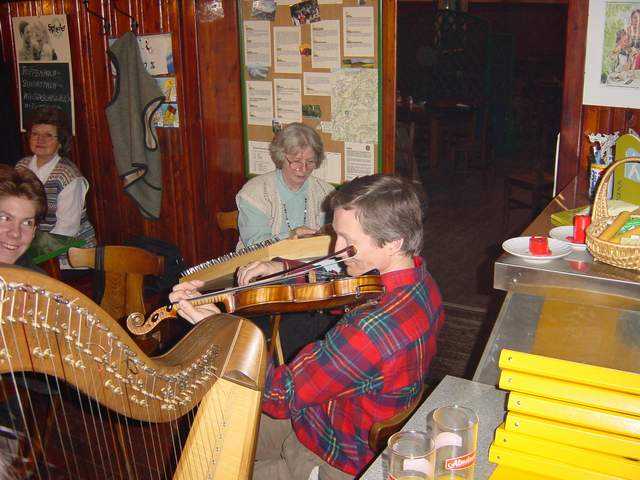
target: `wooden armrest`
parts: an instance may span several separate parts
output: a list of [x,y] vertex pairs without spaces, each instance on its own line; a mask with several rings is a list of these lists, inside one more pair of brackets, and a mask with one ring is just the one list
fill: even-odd
[[68,254],[69,262],[72,267],[82,267],[95,268],[95,248],[79,248],[73,247],[68,250]]
[[425,384],[412,404],[388,419],[373,424],[370,430],[368,440],[369,446],[374,452],[378,452],[384,449],[387,441],[390,436],[398,431],[411,416],[417,408],[422,402],[427,386]]
[[[103,270],[107,272],[129,274],[154,275],[158,275],[162,273],[164,269],[164,258],[153,254],[141,248],[126,246],[104,246],[104,259]],[[82,267],[95,268],[95,248],[70,248],[68,254],[71,266],[76,267]]]

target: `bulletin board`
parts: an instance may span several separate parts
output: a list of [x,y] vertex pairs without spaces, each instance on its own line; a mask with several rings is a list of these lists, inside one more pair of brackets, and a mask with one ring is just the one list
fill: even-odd
[[381,171],[381,91],[382,77],[380,57],[381,47],[381,9],[379,0],[309,0],[298,2],[291,0],[239,0],[239,11],[245,147],[245,171],[249,177],[275,169],[267,150],[276,130],[297,121],[314,128],[323,140],[326,158],[314,175],[334,184],[340,184],[353,178]]

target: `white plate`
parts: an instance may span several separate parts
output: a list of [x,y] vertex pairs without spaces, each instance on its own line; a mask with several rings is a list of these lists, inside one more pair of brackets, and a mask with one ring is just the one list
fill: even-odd
[[573,243],[573,226],[560,226],[560,227],[556,227],[550,230],[549,235],[551,238],[560,240],[569,243],[574,250],[586,250],[586,244],[582,243]]
[[502,247],[506,252],[524,259],[526,261],[532,263],[545,263],[555,259],[563,257],[570,254],[572,251],[570,244],[566,242],[552,238],[548,238],[548,246],[552,254],[545,256],[532,255],[529,249],[529,241],[530,237],[519,237],[510,239],[503,242]]

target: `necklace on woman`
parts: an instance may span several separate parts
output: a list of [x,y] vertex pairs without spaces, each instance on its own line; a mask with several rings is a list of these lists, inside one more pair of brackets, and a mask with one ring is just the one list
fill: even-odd
[[[292,232],[293,228],[291,225],[288,215],[287,209],[285,203],[283,202],[282,204],[284,216],[285,221],[288,229]],[[301,226],[305,226],[306,225],[307,217],[307,197],[305,197],[304,202],[304,212],[303,221]]]

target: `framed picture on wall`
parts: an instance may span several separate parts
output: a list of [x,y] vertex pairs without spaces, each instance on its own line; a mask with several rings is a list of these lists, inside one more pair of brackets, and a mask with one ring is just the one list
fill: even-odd
[[628,108],[640,108],[640,1],[621,1],[591,0],[589,6],[583,97],[583,104]]

